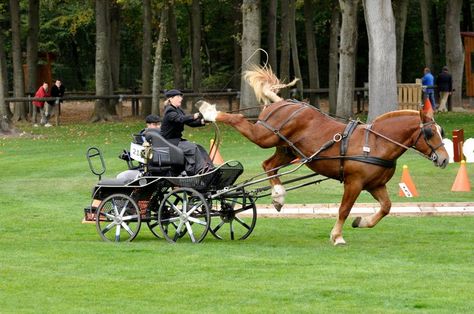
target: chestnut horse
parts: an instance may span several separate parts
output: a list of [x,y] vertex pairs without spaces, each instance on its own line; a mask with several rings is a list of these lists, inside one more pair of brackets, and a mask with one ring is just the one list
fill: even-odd
[[[355,218],[352,227],[371,228],[390,212],[391,204],[386,187],[387,182],[391,179],[395,171],[395,162],[407,149],[412,148],[433,162],[435,166],[443,168],[448,164],[448,154],[443,146],[441,128],[433,119],[422,111],[404,110],[391,112],[381,115],[370,124],[352,123],[346,124],[338,121],[307,104],[293,101],[282,100],[264,107],[256,123],[251,123],[241,114],[231,114],[215,110],[215,106],[204,102],[199,109],[205,120],[221,122],[232,126],[251,141],[263,148],[277,147],[274,155],[262,163],[269,177],[275,175],[279,166],[287,164],[298,157],[308,167],[315,172],[327,177],[339,180],[345,185],[337,220],[330,234],[330,238],[334,245],[346,244],[342,234],[342,229],[352,207],[362,190],[367,190],[380,204],[380,210],[369,216]],[[278,176],[270,179],[273,203],[278,211],[283,205],[286,192]]]

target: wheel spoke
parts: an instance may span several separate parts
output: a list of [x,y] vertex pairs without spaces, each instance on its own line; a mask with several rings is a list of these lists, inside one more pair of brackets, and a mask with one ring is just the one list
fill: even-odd
[[126,223],[122,222],[121,226],[130,234],[128,235],[133,235],[134,233],[129,227]]
[[127,215],[129,216],[124,216],[122,219],[122,221],[127,221],[135,219],[139,218],[138,217],[138,215]]
[[215,234],[225,223],[225,221],[223,220],[222,219],[218,226],[217,226],[212,230]]
[[100,213],[100,215],[102,215],[109,219],[110,220],[112,220],[117,216],[109,213],[110,212],[106,212],[104,213]]
[[239,209],[234,211],[237,214],[253,208],[252,204],[247,204],[249,205],[243,206],[243,207]]
[[229,223],[230,227],[230,234],[231,240],[234,240],[235,239],[234,234],[233,221],[232,219]]
[[189,222],[186,222],[186,227],[191,239],[194,244],[196,241],[192,228]]
[[188,217],[188,220],[194,223],[205,226],[206,224],[207,226],[207,222],[194,217]]
[[108,225],[103,229],[102,228],[102,233],[104,234],[111,230],[115,225],[116,227],[116,223],[114,222],[112,222]]
[[196,210],[202,206],[202,202],[198,202],[200,203],[194,205],[187,213],[189,215],[193,214]]
[[237,222],[248,230],[250,230],[250,226],[245,223],[245,221],[244,221],[238,217],[235,217],[235,219]]
[[120,241],[120,235],[121,227],[118,223],[116,226],[115,241],[118,242]]
[[127,199],[120,212],[120,216],[122,217],[125,213],[126,209],[127,210],[129,202],[129,200]]
[[179,215],[182,215],[182,212],[176,205],[169,202],[167,203],[169,203],[171,208],[177,212],[178,212]]

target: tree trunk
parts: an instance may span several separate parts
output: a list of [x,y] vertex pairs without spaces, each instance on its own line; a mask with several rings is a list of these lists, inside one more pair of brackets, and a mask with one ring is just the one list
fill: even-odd
[[464,52],[460,32],[460,20],[462,4],[462,0],[452,0],[447,2],[446,11],[446,23],[445,27],[446,31],[446,57],[448,69],[451,71],[454,92],[452,94],[451,102],[452,106],[462,107],[462,82],[463,78]]
[[[301,74],[301,70],[299,61],[299,57],[297,45],[296,22],[295,12],[296,8],[295,4],[295,0],[289,0],[289,18],[290,24],[289,24],[291,51],[295,76],[300,79],[296,82],[297,92],[297,99],[303,99],[303,78]],[[290,81],[290,78],[287,79]]]
[[425,66],[432,68],[433,64],[433,52],[431,34],[430,24],[431,0],[420,0],[420,5],[421,15],[423,34],[424,51],[425,57]]
[[[142,56],[142,62],[141,66],[142,76],[142,82],[141,91],[142,95],[150,95],[152,83],[151,78],[152,52],[152,15],[151,0],[143,0],[143,33]],[[144,117],[152,111],[152,103],[150,99],[142,99],[142,111],[141,113]]]
[[[235,35],[233,39],[234,55],[234,59],[233,63],[234,65],[233,69],[233,73],[239,73],[241,69],[242,63],[242,48],[240,40]],[[240,34],[242,27],[242,14],[241,9],[240,0],[233,0],[233,9],[235,13],[235,19],[233,24],[234,34]],[[241,77],[238,75],[232,75],[232,87],[237,90],[241,90]]]
[[397,48],[396,53],[397,59],[396,68],[396,72],[397,82],[400,83],[402,82],[402,74],[404,39],[407,17],[407,12],[409,0],[394,0],[392,3],[395,20],[396,34],[396,44]]
[[329,88],[329,114],[335,115],[337,110],[338,78],[339,44],[339,37],[341,29],[341,19],[340,8],[337,0],[333,0],[332,5],[332,10],[330,30],[330,36],[329,59],[329,80],[328,84]]
[[[249,85],[243,78],[245,71],[249,69],[250,66],[255,65],[259,65],[260,61],[260,51],[256,50],[260,48],[261,38],[261,4],[260,0],[243,0],[242,7],[242,64],[240,108],[242,109],[254,107],[258,105],[255,95],[252,89]],[[246,110],[245,114],[250,117],[257,117],[260,110],[256,109]]]
[[[37,81],[38,48],[39,21],[39,0],[29,0],[28,25],[27,50],[27,74],[28,72],[27,81],[27,92],[30,94],[34,94],[39,85]],[[47,82],[50,84],[53,82]]]
[[[96,0],[96,10],[95,14],[96,18],[96,49],[95,74],[96,96],[105,96],[110,94],[110,78],[109,53],[108,49],[109,47],[107,18],[108,14],[108,1],[100,0]],[[94,122],[105,120],[112,120],[112,115],[109,113],[108,108],[109,101],[106,99],[97,99],[95,103],[94,112],[91,120]]]
[[185,88],[183,71],[182,64],[183,64],[180,46],[179,44],[178,37],[176,17],[174,11],[174,5],[170,5],[168,12],[168,38],[171,50],[171,56],[173,65],[174,87],[181,90]]
[[5,69],[6,65],[5,55],[4,51],[3,30],[0,24],[0,134],[8,134],[12,132],[12,127],[10,122],[9,115],[5,101],[6,90],[5,89],[7,78]]
[[373,1],[371,0],[364,0],[364,12],[366,23],[369,42],[369,104],[368,121],[372,121],[378,116],[384,113],[398,109],[397,98],[396,69],[396,47],[395,24],[391,2],[390,0]]
[[[120,6],[117,2],[117,0],[110,1],[109,14],[109,43],[109,57],[110,85],[110,95],[114,94],[114,91],[118,90],[120,85],[120,17]],[[108,112],[113,115],[117,115],[116,106],[118,103],[118,99],[110,99],[108,107]]]
[[162,56],[162,52],[166,37],[168,20],[168,7],[164,7],[162,10],[160,20],[160,31],[158,40],[156,44],[155,56],[153,74],[152,99],[152,108],[151,112],[156,115],[160,115],[160,96],[161,82],[161,78]]
[[[16,0],[10,0],[11,27],[12,37],[12,51],[13,73],[13,81],[14,97],[25,97],[24,86],[24,78],[22,66],[21,36],[20,31],[20,19],[19,2]],[[27,103],[17,102],[14,105],[14,112],[13,121],[26,120],[26,116],[28,105]]]
[[200,56],[201,50],[201,13],[199,0],[192,0],[192,88],[194,92],[200,92],[201,88],[202,74],[202,69]]
[[[304,3],[305,30],[306,38],[307,55],[308,61],[309,83],[309,89],[319,89],[320,87],[319,77],[318,58],[317,50],[313,26],[313,9],[311,0],[305,0]],[[319,98],[318,94],[310,93],[310,104],[311,104],[319,109]]]
[[342,14],[342,22],[340,40],[340,47],[339,51],[340,57],[339,79],[338,90],[336,114],[341,117],[348,118],[353,115],[353,108],[352,110],[354,96],[355,76],[355,65],[357,41],[358,34],[357,29],[357,13],[359,4],[358,0],[353,1],[349,0],[339,0]]
[[[4,34],[0,24],[0,68],[2,72],[0,75],[2,75],[3,79],[1,82],[3,85],[4,97],[8,97],[8,93],[9,89],[8,79],[7,64],[5,51],[4,46]],[[10,109],[9,104],[9,103],[4,102],[0,102],[0,106],[5,108],[1,109],[4,114],[2,115],[4,116],[6,115],[10,120],[12,116],[13,115]]]
[[[290,26],[289,13],[289,0],[281,0],[281,47],[280,76],[280,80],[285,81],[290,81],[290,37],[289,30]],[[289,92],[287,87],[280,92],[282,98],[289,99]]]
[[278,73],[278,69],[277,48],[276,34],[277,30],[277,15],[278,1],[274,0],[273,1],[269,1],[267,14],[268,18],[268,35],[267,39],[268,51],[268,62],[272,69],[274,73]]

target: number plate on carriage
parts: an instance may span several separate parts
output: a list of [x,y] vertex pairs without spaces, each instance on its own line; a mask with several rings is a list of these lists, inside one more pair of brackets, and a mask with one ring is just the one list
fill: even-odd
[[130,150],[130,154],[131,158],[139,162],[144,163],[145,163],[145,161],[143,157],[144,155],[144,149],[145,149],[142,145],[134,144],[136,143],[131,143]]

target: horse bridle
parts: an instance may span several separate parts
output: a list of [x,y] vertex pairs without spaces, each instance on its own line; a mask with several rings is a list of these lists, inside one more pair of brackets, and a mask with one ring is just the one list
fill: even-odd
[[[435,121],[430,121],[425,123],[420,123],[420,131],[413,145],[409,147],[390,138],[376,131],[371,128],[367,128],[368,131],[382,138],[407,150],[411,148],[417,153],[421,156],[432,161],[435,161],[439,158],[435,150],[445,145],[442,141],[438,146],[434,147],[429,141],[429,138],[434,135],[429,136],[427,133],[431,132],[431,129],[427,127],[433,124],[436,124]],[[422,153],[415,149],[418,142],[422,135],[425,142],[431,150],[428,156]]]
[[422,134],[425,141],[425,142],[431,150],[430,155],[430,159],[435,162],[438,158],[438,154],[437,156],[436,150],[441,147],[445,144],[442,142],[438,145],[435,147],[430,143],[429,139],[435,135],[432,132],[431,128],[428,127],[432,125],[432,124],[436,124],[435,121],[430,121],[419,125],[421,126],[420,127],[420,132],[412,147],[416,147],[417,144]]

